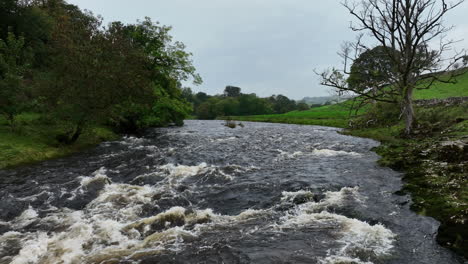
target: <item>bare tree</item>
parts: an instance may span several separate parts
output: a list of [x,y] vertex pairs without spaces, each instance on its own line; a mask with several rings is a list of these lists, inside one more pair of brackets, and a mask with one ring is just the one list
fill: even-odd
[[[456,52],[451,49],[455,41],[446,39],[446,35],[452,28],[443,25],[443,19],[447,13],[462,4],[464,0],[447,1],[443,0],[346,0],[343,4],[357,21],[357,25],[351,24],[351,29],[360,33],[356,41],[345,44],[339,54],[344,60],[344,70],[333,69],[320,73],[323,85],[336,88],[339,93],[349,92],[359,95],[363,103],[367,101],[379,101],[400,104],[406,123],[405,134],[411,134],[415,120],[415,115],[413,107],[413,93],[415,89],[429,89],[436,81],[443,82],[456,82],[456,75],[461,74],[461,69],[455,70],[461,63],[466,67],[467,61],[463,59],[463,51]],[[387,61],[391,62],[392,66],[386,76],[388,82],[381,82],[373,87],[361,87],[349,84],[346,78],[353,63],[360,55],[371,50],[377,46],[381,46]],[[376,45],[369,47],[363,44],[364,40],[370,38]],[[447,51],[453,52],[449,58],[444,58]]]

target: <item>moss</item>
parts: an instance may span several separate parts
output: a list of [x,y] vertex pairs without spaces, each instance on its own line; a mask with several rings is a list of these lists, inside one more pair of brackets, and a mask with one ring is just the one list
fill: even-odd
[[381,146],[374,149],[381,157],[379,164],[405,173],[404,180],[405,186],[398,194],[411,193],[413,202],[411,208],[419,214],[432,217],[441,222],[437,238],[440,244],[453,250],[459,254],[468,257],[468,150],[468,130],[466,106],[418,108],[419,124],[424,123],[426,127],[420,126],[413,138],[401,138],[402,124],[396,124],[391,127],[378,127],[345,131],[346,134],[376,139],[382,142]]

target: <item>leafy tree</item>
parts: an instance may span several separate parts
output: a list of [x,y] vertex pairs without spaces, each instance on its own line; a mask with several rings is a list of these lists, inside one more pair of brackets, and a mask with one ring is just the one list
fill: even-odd
[[228,98],[222,99],[217,103],[216,108],[219,114],[223,116],[230,116],[239,115],[240,113],[240,106],[239,108],[240,102],[236,98],[232,98]]
[[[152,115],[149,115],[145,117],[153,120],[147,124],[153,126],[164,126],[170,123],[174,123],[175,125],[182,126],[184,120],[189,114],[192,110],[191,106],[186,100],[180,100],[181,94],[174,95],[167,91],[167,86],[165,90],[165,88],[160,86],[155,89],[156,93],[157,103],[154,104],[152,111]],[[176,87],[174,87],[174,92],[178,93],[182,91]],[[172,85],[177,85],[177,82],[173,80]]]
[[396,72],[395,66],[391,59],[387,56],[388,48],[382,46],[378,46],[372,49],[367,50],[361,54],[353,63],[351,69],[350,74],[347,80],[350,88],[353,89],[358,90],[364,93],[371,92],[373,96],[377,96],[378,90],[390,84],[393,79]]
[[233,86],[227,86],[224,91],[224,96],[229,97],[239,97],[241,94],[241,88]]
[[15,119],[18,114],[22,113],[25,109],[31,105],[30,96],[30,92],[27,85],[24,82],[24,77],[27,71],[30,67],[31,55],[31,51],[25,47],[25,41],[23,37],[17,38],[13,33],[9,33],[7,38],[5,41],[0,38],[0,112],[6,119],[11,127],[13,128],[15,123]]
[[187,87],[182,89],[182,96],[186,101],[191,103],[195,103],[195,96],[191,88]]
[[274,112],[278,114],[286,113],[292,111],[296,110],[297,106],[296,107],[296,102],[283,95],[276,95],[278,96],[274,96],[270,97],[270,102],[272,103]]
[[164,126],[172,123],[182,125],[183,121],[192,110],[191,103],[199,103],[197,97],[189,90],[182,90],[181,83],[192,79],[195,85],[202,82],[193,65],[190,53],[186,52],[184,44],[173,40],[170,34],[170,27],[162,26],[147,18],[134,24],[112,23],[106,28],[102,27],[101,19],[88,12],[84,12],[63,0],[5,0],[0,3],[0,111],[13,123],[14,117],[28,106],[27,102],[40,102],[40,110],[62,129],[56,139],[66,144],[73,144],[87,128],[95,124],[107,124],[123,132],[130,132],[150,126]]
[[224,114],[220,112],[218,102],[219,104],[220,99],[216,97],[212,97],[200,105],[197,109],[196,113],[199,119],[206,120],[210,120],[214,119],[218,116],[220,116]]
[[181,42],[173,42],[169,32],[171,28],[154,23],[148,18],[135,25],[126,25],[125,29],[133,44],[136,48],[142,51],[147,61],[143,64],[150,72],[149,80],[151,81],[154,90],[153,111],[149,112],[154,116],[145,116],[146,112],[141,114],[140,118],[147,120],[152,120],[152,122],[142,122],[151,125],[163,126],[172,123],[182,125],[184,120],[188,115],[192,111],[190,105],[183,97],[181,86],[181,82],[193,79],[195,84],[200,84],[202,81],[200,77],[196,72],[191,60],[191,54],[184,51],[185,47]]
[[303,102],[301,102],[297,104],[297,110],[301,111],[305,111],[310,109],[310,107],[307,103]]
[[238,98],[239,102],[239,111],[238,111],[240,115],[252,115],[265,114],[269,114],[273,112],[270,103],[266,100],[258,97],[254,94],[243,94]]
[[135,25],[128,25],[127,28],[136,46],[143,48],[145,52],[150,60],[155,79],[162,75],[167,76],[178,81],[186,81],[192,78],[195,84],[201,84],[202,80],[195,68],[191,59],[192,54],[185,51],[185,44],[175,41],[169,33],[172,27],[162,26],[157,22],[152,22],[150,18],[146,17],[144,20]]
[[[461,53],[456,54],[452,59],[441,58],[445,51],[449,50],[453,41],[441,39],[441,43],[437,43],[438,49],[434,51],[429,49],[433,41],[445,35],[451,29],[443,25],[443,20],[450,11],[458,7],[464,0],[449,2],[442,0],[394,0],[390,1],[372,0],[365,1],[355,0],[350,0],[343,3],[353,17],[357,20],[357,24],[351,26],[352,30],[367,33],[378,45],[383,47],[384,61],[390,61],[395,74],[388,81],[391,85],[379,90],[382,94],[374,94],[374,92],[363,91],[361,87],[355,88],[346,81],[347,69],[349,60],[358,59],[360,55],[370,50],[363,44],[363,35],[360,36],[356,42],[344,45],[342,55],[344,59],[344,70],[331,69],[322,73],[322,84],[337,89],[339,93],[349,92],[360,95],[362,98],[401,105],[401,113],[405,118],[405,135],[412,134],[416,119],[413,104],[413,94],[415,89],[430,89],[436,81],[455,82],[454,78],[463,72],[453,70],[456,63],[460,58]],[[426,83],[424,87],[417,86],[422,82]],[[448,73],[441,76],[440,71]]]
[[99,121],[109,112],[111,103],[114,97],[110,95],[102,69],[106,69],[106,54],[102,44],[104,37],[99,30],[100,21],[90,14],[82,13],[76,6],[66,6],[57,16],[53,37],[49,46],[51,56],[47,71],[42,76],[42,84],[39,91],[47,110],[63,127],[65,131],[56,138],[66,144],[72,144],[78,139],[88,125]]
[[197,106],[206,101],[210,98],[212,97],[203,92],[197,92],[199,93],[195,94],[195,106]]

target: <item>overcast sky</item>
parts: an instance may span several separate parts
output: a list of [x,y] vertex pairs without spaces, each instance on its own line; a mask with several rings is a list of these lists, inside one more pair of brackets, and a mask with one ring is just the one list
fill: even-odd
[[[177,40],[186,44],[187,50],[193,53],[194,64],[204,80],[203,84],[197,87],[193,87],[193,91],[202,91],[212,94],[221,93],[226,85],[233,85],[241,87],[244,93],[255,93],[261,96],[269,96],[273,94],[282,94],[295,99],[300,99],[306,96],[329,96],[328,88],[320,86],[318,77],[314,74],[314,69],[320,70],[339,65],[340,59],[336,54],[344,40],[354,40],[354,33],[348,29],[351,17],[340,4],[340,0],[321,1],[317,0],[130,0],[68,0],[68,2],[103,16],[107,22],[118,20],[127,23],[133,23],[147,16],[166,25],[173,26],[172,36]],[[451,33],[452,37],[458,39],[468,38],[468,2],[450,13],[445,24],[458,26]],[[457,44],[458,48],[468,47],[468,39]]]

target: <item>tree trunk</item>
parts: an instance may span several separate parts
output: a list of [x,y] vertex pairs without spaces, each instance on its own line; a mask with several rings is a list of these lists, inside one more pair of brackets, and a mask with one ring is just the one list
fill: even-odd
[[70,145],[76,142],[81,134],[82,134],[82,128],[81,124],[79,124],[76,129],[72,136],[68,142],[69,145],[70,143]]
[[409,135],[412,133],[415,119],[412,96],[413,98],[413,88],[411,87],[412,88],[407,88],[404,99],[404,105],[405,125],[405,135]]
[[377,98],[377,87],[374,87],[372,90],[372,92],[374,99],[372,99],[372,104],[375,104],[373,105],[377,104],[377,100],[374,98]]

